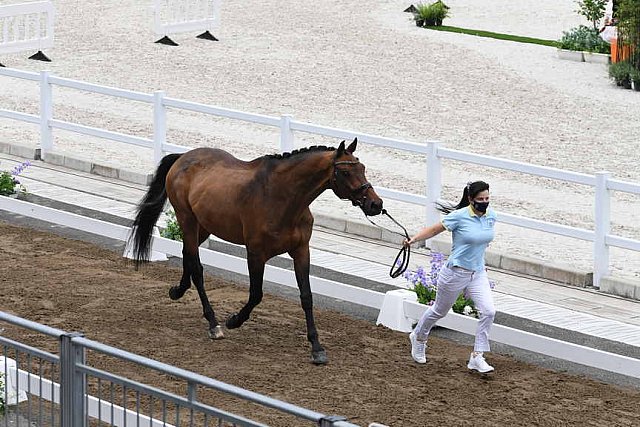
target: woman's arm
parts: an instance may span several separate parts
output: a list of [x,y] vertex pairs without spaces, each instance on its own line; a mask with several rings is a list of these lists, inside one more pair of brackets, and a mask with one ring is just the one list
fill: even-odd
[[422,229],[417,233],[409,240],[404,240],[404,245],[408,246],[419,241],[429,239],[439,234],[445,230],[444,225],[440,222],[437,223]]

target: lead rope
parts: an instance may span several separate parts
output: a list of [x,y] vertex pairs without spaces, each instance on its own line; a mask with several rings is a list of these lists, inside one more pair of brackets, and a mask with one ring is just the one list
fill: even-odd
[[[406,270],[408,268],[410,255],[410,246],[405,246],[403,244],[391,267],[389,274],[391,278],[396,278],[403,274]],[[397,234],[410,240],[407,230],[384,209],[380,212],[388,217],[404,231],[404,235],[396,231],[390,230],[377,224],[365,215],[365,217],[369,222],[378,227],[386,230],[392,233]],[[400,257],[402,259],[399,263]]]

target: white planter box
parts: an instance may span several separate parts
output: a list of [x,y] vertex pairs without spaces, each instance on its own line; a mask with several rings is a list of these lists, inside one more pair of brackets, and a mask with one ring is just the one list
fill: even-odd
[[583,52],[581,51],[575,51],[562,49],[558,49],[558,57],[561,59],[570,60],[579,62],[583,62],[584,60]]
[[604,64],[609,64],[610,60],[610,56],[609,54],[605,54],[589,52],[583,52],[583,57],[585,62]]

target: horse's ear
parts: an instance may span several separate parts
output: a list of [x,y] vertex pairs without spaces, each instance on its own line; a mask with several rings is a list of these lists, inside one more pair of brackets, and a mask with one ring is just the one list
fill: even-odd
[[347,147],[346,151],[352,154],[356,149],[357,145],[357,137],[356,137],[351,144]]
[[336,157],[337,158],[341,156],[344,153],[345,149],[345,141],[343,140],[340,144],[337,150]]

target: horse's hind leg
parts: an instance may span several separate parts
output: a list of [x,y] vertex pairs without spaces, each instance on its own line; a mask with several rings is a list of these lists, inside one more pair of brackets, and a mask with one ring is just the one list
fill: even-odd
[[176,300],[180,299],[191,286],[191,277],[189,257],[188,257],[183,248],[183,273],[179,285],[173,286],[169,289],[169,295],[172,300]]
[[[183,244],[183,273],[179,285],[171,287],[169,291],[169,295],[172,300],[177,300],[181,298],[191,286],[191,263],[189,257],[185,251],[185,247]],[[198,236],[198,246],[202,244],[208,237],[210,235],[205,231],[200,228]]]
[[307,244],[305,247],[300,247],[294,252],[290,254],[294,261],[294,267],[296,278],[300,292],[301,304],[305,314],[307,333],[307,337],[312,347],[312,362],[317,365],[326,364],[328,360],[326,352],[320,343],[315,323],[313,312],[313,303],[309,280],[310,260],[309,248]]
[[261,301],[263,297],[263,292],[262,288],[263,284],[263,279],[265,264],[263,257],[253,254],[249,251],[247,251],[247,258],[250,281],[249,297],[248,301],[242,309],[236,314],[234,314],[227,319],[226,324],[227,328],[232,329],[240,327],[249,317],[252,311]]
[[209,233],[200,227],[194,216],[180,215],[179,220],[183,233],[183,261],[184,271],[180,285],[174,288],[183,294],[188,289],[189,285],[188,277],[190,276],[198,292],[203,309],[203,315],[209,323],[209,336],[213,339],[223,339],[224,335],[221,327],[216,319],[214,311],[210,304],[204,288],[204,283],[203,268],[199,258],[198,246],[208,237]]

